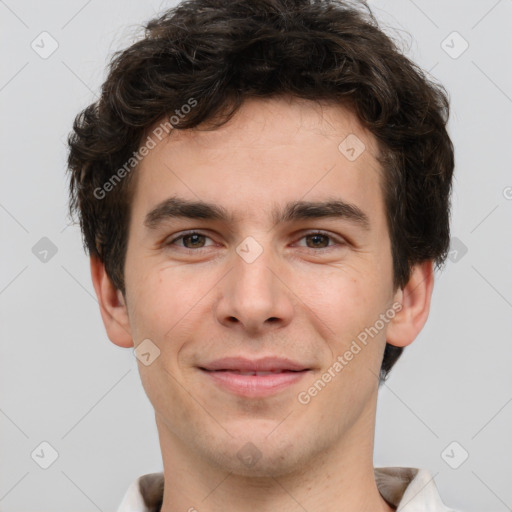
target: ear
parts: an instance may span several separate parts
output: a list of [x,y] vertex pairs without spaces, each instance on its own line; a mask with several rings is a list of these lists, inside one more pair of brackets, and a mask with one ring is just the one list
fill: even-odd
[[410,279],[404,288],[398,290],[393,300],[402,303],[402,308],[389,323],[386,335],[386,341],[390,344],[399,347],[404,347],[412,343],[419,333],[425,324],[429,314],[431,297],[433,289],[434,277],[432,259],[413,266],[411,273]]
[[107,332],[108,338],[116,345],[127,348],[134,346],[130,328],[126,304],[121,291],[115,288],[107,274],[103,263],[98,258],[90,256],[90,261],[91,275],[100,308],[101,316]]

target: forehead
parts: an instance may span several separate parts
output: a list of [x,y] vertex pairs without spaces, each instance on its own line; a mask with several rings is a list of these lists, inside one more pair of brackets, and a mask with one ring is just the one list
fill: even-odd
[[[184,130],[172,130],[171,135],[157,142],[140,163],[133,206],[139,216],[172,194],[193,199],[200,199],[221,203],[228,209],[241,217],[260,212],[262,208],[274,211],[277,202],[285,203],[301,199],[314,201],[337,192],[354,203],[373,203],[374,208],[379,206],[381,167],[377,160],[379,149],[374,136],[360,124],[357,118],[349,109],[332,103],[284,98],[248,99],[227,123],[216,129],[210,129],[206,126]],[[161,119],[152,129],[162,124]]]
[[[165,144],[172,144],[173,148],[194,148],[201,151],[224,151],[227,145],[232,148],[254,148],[279,151],[295,145],[295,150],[300,152],[302,147],[296,144],[306,138],[314,138],[316,144],[321,137],[325,139],[324,144],[338,148],[338,144],[348,135],[356,135],[365,145],[365,153],[367,158],[371,155],[375,160],[380,151],[373,133],[364,128],[354,112],[345,105],[325,100],[314,101],[286,96],[270,98],[250,98],[245,101],[228,122],[219,127],[212,128],[212,121],[208,121],[196,128],[183,130],[177,129],[172,130],[171,135],[162,141],[159,148],[163,152]],[[168,118],[162,118],[150,128],[149,132],[166,122]],[[306,145],[304,149],[310,152],[311,148]]]

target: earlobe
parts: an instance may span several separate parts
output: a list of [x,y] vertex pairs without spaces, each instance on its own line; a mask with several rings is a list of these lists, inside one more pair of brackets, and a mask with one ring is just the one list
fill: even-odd
[[412,343],[419,333],[425,324],[429,314],[430,308],[430,304],[434,281],[433,262],[430,260],[418,264],[413,267],[409,281],[402,290],[398,290],[394,300],[399,300],[402,305],[401,309],[389,323],[386,335],[386,340],[389,344],[400,347],[404,347]]
[[134,346],[129,322],[127,309],[124,298],[120,290],[116,289],[105,270],[104,264],[97,258],[91,255],[90,260],[91,275],[94,287],[100,308],[101,316],[109,339],[118,346],[127,348]]

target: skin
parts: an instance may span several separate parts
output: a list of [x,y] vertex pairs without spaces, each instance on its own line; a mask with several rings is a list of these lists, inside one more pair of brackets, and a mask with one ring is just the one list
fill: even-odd
[[[375,512],[395,510],[379,494],[373,474],[374,435],[379,371],[386,342],[404,347],[414,340],[427,320],[433,286],[432,261],[414,266],[408,286],[393,291],[391,249],[380,182],[381,174],[376,141],[351,112],[338,105],[283,98],[247,100],[230,122],[215,131],[177,130],[157,144],[140,164],[132,209],[125,269],[126,297],[114,288],[101,262],[91,258],[91,274],[109,339],[119,347],[135,347],[148,338],[160,349],[160,355],[148,366],[138,362],[143,387],[154,408],[164,466],[165,484],[163,511],[309,511]],[[242,354],[257,357],[272,354],[287,357],[315,369],[295,384],[267,398],[241,398],[218,387],[196,367],[218,358]],[[347,219],[325,218],[274,224],[271,215],[273,208],[294,200],[321,201],[334,197],[355,204],[369,216],[369,232]],[[153,232],[144,226],[144,217],[156,204],[171,196],[211,202],[226,208],[234,217],[231,223],[208,220],[170,219]],[[366,327],[370,327],[398,301],[403,307],[307,405],[299,402],[296,396],[318,380]],[[355,134],[367,147],[355,161],[349,161],[337,147],[350,134]],[[238,255],[235,248],[249,235],[256,240],[264,251],[250,264]],[[261,458],[249,468],[236,454],[248,443],[253,443]],[[198,230],[205,238],[172,241],[186,230]],[[328,238],[305,236],[319,230],[327,232]]]

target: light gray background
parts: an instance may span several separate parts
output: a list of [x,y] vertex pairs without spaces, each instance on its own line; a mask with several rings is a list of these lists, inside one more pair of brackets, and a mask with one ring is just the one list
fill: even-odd
[[[2,240],[0,275],[1,339],[0,372],[0,511],[115,511],[129,483],[141,474],[163,470],[152,408],[144,393],[132,351],[112,345],[104,331],[77,225],[71,226],[67,217],[66,138],[77,112],[96,99],[110,53],[133,42],[137,25],[175,2],[120,0],[102,2],[98,0],[46,1],[0,0],[0,67],[1,149],[0,221]],[[467,247],[467,254],[458,253],[436,277],[431,313],[426,327],[405,353],[380,391],[374,465],[429,467],[446,505],[469,512],[512,510],[512,268],[512,169],[512,2],[508,0],[457,1],[381,0],[369,3],[383,22],[398,29],[412,59],[447,87],[453,103],[449,129],[457,152],[451,233]],[[44,471],[30,456],[43,440],[51,444],[59,454],[54,464]],[[44,60],[30,46],[43,30],[49,32],[60,47]],[[455,30],[469,43],[469,48],[455,60],[440,45]],[[58,250],[45,264],[31,250],[42,237],[48,237]],[[452,466],[466,450],[470,457],[457,469],[452,469],[440,455],[453,440],[460,444],[448,452]],[[446,42],[457,52],[462,41],[452,38]]]

